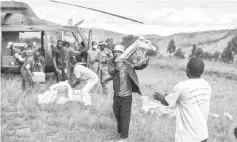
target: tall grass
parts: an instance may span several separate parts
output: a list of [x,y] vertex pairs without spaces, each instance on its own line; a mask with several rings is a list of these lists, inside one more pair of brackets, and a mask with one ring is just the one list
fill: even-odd
[[[48,79],[46,85],[40,86],[35,86],[32,90],[25,92],[21,90],[21,79],[19,76],[7,75],[2,75],[1,82],[1,119],[2,141],[10,142],[23,141],[60,141],[64,142],[66,141],[73,142],[77,141],[82,142],[95,142],[114,141],[118,139],[116,132],[116,123],[112,110],[112,100],[113,94],[110,86],[110,96],[103,96],[100,91],[94,91],[91,94],[93,107],[84,107],[80,102],[69,102],[64,105],[58,105],[54,104],[48,105],[37,105],[37,95],[43,92],[54,82]],[[209,133],[209,142],[230,142],[234,141],[231,134],[232,129],[235,124],[237,115],[237,108],[236,104],[237,100],[237,81],[235,80],[226,78],[222,76],[217,77],[206,73],[203,77],[211,84],[213,91],[211,101],[210,112],[219,114],[221,118],[215,119],[210,116],[208,121]],[[161,116],[145,114],[139,111],[140,105],[139,95],[133,94],[133,104],[130,129],[129,141],[134,142],[170,142],[174,141],[175,127],[175,119],[164,115]],[[151,64],[144,70],[138,72],[139,79],[143,95],[148,95],[152,100],[152,94],[156,91],[168,93],[176,83],[186,79],[184,70],[180,70],[180,68],[185,68],[185,63],[178,60],[167,59],[157,60],[151,59]],[[229,120],[223,116],[224,112],[228,112],[234,116],[234,120]],[[228,68],[234,69],[228,65],[222,65]],[[215,68],[221,70],[220,66],[216,65]],[[209,63],[206,63],[206,67],[208,68]],[[161,63],[166,64],[163,67]]]

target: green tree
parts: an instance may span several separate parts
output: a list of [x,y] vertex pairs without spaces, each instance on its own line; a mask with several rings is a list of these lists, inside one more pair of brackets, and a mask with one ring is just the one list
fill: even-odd
[[124,47],[127,48],[128,47],[136,41],[139,37],[137,36],[132,35],[128,35],[122,38],[122,45],[126,46]]
[[171,53],[175,52],[176,48],[175,41],[172,39],[171,39],[167,48],[167,52],[171,54]]
[[190,58],[195,57],[196,57],[196,53],[197,47],[196,49],[196,44],[194,44],[192,50],[190,57],[189,55]]
[[212,57],[216,62],[220,57],[221,52],[216,51],[212,56]]
[[201,58],[202,54],[204,53],[202,49],[203,48],[197,48],[195,54],[195,56],[193,57]]
[[221,55],[221,60],[226,63],[230,63],[233,62],[234,58],[234,55],[232,51],[232,43],[230,42],[229,41],[228,45],[223,51]]
[[178,48],[176,52],[174,53],[174,57],[180,58],[183,59],[185,58],[184,54],[181,49],[182,48]]
[[104,41],[107,43],[108,43],[107,48],[111,50],[112,50],[114,43],[113,38],[108,38]]

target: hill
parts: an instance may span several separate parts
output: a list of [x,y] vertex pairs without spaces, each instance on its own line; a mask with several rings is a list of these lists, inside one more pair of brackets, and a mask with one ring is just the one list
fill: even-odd
[[173,39],[174,39],[175,43],[177,48],[181,48],[185,53],[185,57],[186,56],[190,55],[192,49],[192,45],[195,44],[199,47],[203,49],[203,51],[211,53],[213,53],[217,51],[222,52],[225,47],[226,47],[228,43],[233,37],[237,35],[237,29],[232,29],[234,30],[229,30],[209,31],[200,32],[188,33],[181,33],[175,34],[165,37],[163,37],[155,39],[153,38],[151,39],[147,38],[150,40],[154,43],[158,45],[161,54],[167,55],[166,50],[170,40]]
[[[111,31],[100,29],[92,29],[92,35],[93,41],[97,41],[98,42],[102,40],[106,40],[108,38],[113,38],[114,42],[119,42],[121,41],[123,36],[125,36],[124,34]],[[88,34],[89,30],[90,29],[87,29],[83,28],[84,31],[86,31],[84,32]]]
[[[237,35],[237,29],[234,29],[230,30],[229,29],[225,30],[207,31],[188,33],[179,33],[168,36],[162,36],[154,34],[148,35],[142,35],[146,38],[159,47],[159,49],[160,53],[166,56],[167,54],[166,50],[170,40],[173,38],[175,42],[177,48],[181,48],[184,52],[186,57],[190,55],[192,49],[192,45],[195,44],[206,52],[213,53],[217,51],[222,52],[223,50],[227,45],[227,44],[231,39],[232,38]],[[93,29],[93,39],[96,41],[105,40],[108,38],[113,38],[115,42],[120,42],[125,35],[125,34],[118,33],[111,31],[100,29]],[[85,29],[86,32],[88,32],[88,29]]]

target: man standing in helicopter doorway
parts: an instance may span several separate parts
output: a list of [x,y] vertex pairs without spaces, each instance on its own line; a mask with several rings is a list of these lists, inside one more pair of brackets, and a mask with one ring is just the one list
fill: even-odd
[[68,80],[68,67],[67,65],[69,61],[70,60],[66,58],[66,50],[63,48],[67,48],[63,46],[63,41],[59,40],[58,39],[56,48],[52,49],[53,53],[53,63],[56,77],[56,81],[58,82]]

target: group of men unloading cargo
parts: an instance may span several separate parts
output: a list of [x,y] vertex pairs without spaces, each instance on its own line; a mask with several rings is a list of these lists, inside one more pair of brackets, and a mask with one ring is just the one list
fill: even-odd
[[[113,86],[114,95],[113,100],[113,109],[117,122],[117,131],[121,139],[120,141],[126,141],[128,137],[132,102],[132,93],[142,94],[139,85],[138,77],[135,70],[140,70],[146,68],[149,62],[149,58],[144,59],[141,63],[132,66],[124,62],[118,62],[118,58],[125,54],[125,48],[123,45],[117,44],[113,46],[112,51],[106,48],[106,43],[101,41],[97,47],[96,41],[92,43],[92,49],[86,52],[78,52],[71,48],[70,45],[64,46],[62,41],[58,40],[56,48],[53,49],[53,60],[57,82],[68,80],[72,88],[76,89],[81,82],[85,82],[85,86],[81,89],[84,105],[91,106],[92,104],[89,92],[95,87],[99,80],[102,86],[104,95],[108,95],[108,81],[113,80]],[[208,130],[207,123],[210,101],[212,90],[210,86],[201,76],[204,70],[204,62],[196,57],[189,60],[187,65],[186,72],[189,79],[185,81],[178,83],[169,94],[155,93],[153,96],[154,99],[159,101],[166,106],[176,106],[177,111],[176,116],[176,129],[175,140],[178,142],[184,141],[195,142],[206,142],[208,137]],[[35,51],[32,59],[28,58],[24,63],[21,69],[24,84],[30,84],[35,80],[33,71],[43,72],[43,64],[40,60],[38,51]],[[82,62],[88,57],[89,66],[87,68]]]

